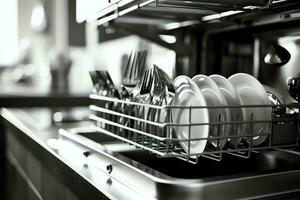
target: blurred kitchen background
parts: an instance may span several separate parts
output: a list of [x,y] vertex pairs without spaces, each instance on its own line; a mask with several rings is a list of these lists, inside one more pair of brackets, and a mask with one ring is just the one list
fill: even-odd
[[[110,73],[117,86],[121,83],[122,71],[129,55],[132,50],[140,49],[148,51],[148,59],[162,68],[172,77],[174,73],[175,61],[176,56],[174,52],[151,42],[133,34],[119,31],[110,26],[106,25],[99,27],[93,22],[80,24],[76,22],[76,0],[0,0],[0,24],[1,28],[0,37],[0,68],[1,92],[16,93],[26,92],[27,88],[33,93],[54,93],[87,94],[91,91],[92,83],[89,76],[88,71],[95,69],[107,69]],[[176,39],[174,36],[162,35],[160,37],[168,43],[175,43]]]

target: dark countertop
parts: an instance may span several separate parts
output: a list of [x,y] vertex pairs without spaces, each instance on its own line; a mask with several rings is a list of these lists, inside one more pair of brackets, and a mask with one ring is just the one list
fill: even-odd
[[[82,162],[82,158],[68,159],[64,158],[55,150],[50,147],[49,144],[58,138],[58,129],[63,128],[88,127],[92,123],[88,121],[73,123],[63,123],[59,125],[55,125],[51,124],[52,113],[50,109],[43,108],[37,109],[7,109],[3,108],[1,111],[1,115],[4,120],[4,123],[7,129],[11,130],[8,134],[12,134],[20,140],[26,147],[31,152],[36,156],[43,165],[47,166],[48,170],[73,192],[80,199],[86,199],[86,195],[94,198],[87,198],[90,199],[101,199],[105,198],[116,199],[141,199],[141,197],[134,193],[124,185],[116,180],[111,184],[109,175],[99,170],[95,172],[83,165],[77,165]],[[88,114],[87,109],[74,110],[74,112]]]
[[18,84],[11,84],[1,83],[0,90],[0,107],[59,107],[82,106],[90,105],[91,101],[88,97],[88,93],[78,92],[62,93],[54,92],[50,92],[49,89],[35,87],[33,86]]

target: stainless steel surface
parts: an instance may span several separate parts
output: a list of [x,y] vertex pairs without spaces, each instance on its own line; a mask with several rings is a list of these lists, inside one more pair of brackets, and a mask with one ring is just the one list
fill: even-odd
[[[86,158],[85,162],[88,167],[95,168],[107,174],[113,179],[118,180],[132,190],[143,194],[146,199],[156,199],[244,199],[265,198],[300,190],[299,186],[300,182],[300,156],[295,153],[295,150],[282,151],[276,150],[263,151],[259,153],[251,152],[251,157],[247,159],[226,154],[221,162],[215,162],[209,159],[201,158],[199,164],[195,165],[173,158],[159,158],[152,154],[124,143],[95,130],[87,129],[83,128],[66,130],[62,129],[59,131],[61,144],[73,144],[74,148],[83,147],[89,150],[78,152],[78,157],[80,153],[84,154]],[[63,147],[61,151],[63,154]]]
[[277,68],[270,67],[262,62],[260,62],[259,69],[259,80],[265,84],[270,86],[278,90],[283,97],[284,101],[288,103],[296,102],[296,100],[292,97],[288,91],[287,79],[291,77],[299,77],[300,73],[297,60],[298,60],[300,51],[300,47],[298,37],[299,39],[299,26],[294,27],[294,28],[277,31],[274,30],[273,33],[268,32],[261,33],[258,37],[260,41],[260,48],[256,55],[258,56],[266,51],[268,45],[268,41],[267,37],[272,37],[271,41],[279,41],[281,46],[285,48],[290,52],[291,56],[290,61],[281,67]]
[[[152,110],[159,110],[169,116],[171,112],[177,109],[187,109],[191,112],[197,112],[197,109],[212,109],[216,107],[194,107],[172,106],[161,106],[135,102],[127,102],[91,94],[91,98],[98,101],[119,103],[123,103],[128,105],[137,107],[142,111],[142,115],[129,115],[94,105],[90,106],[91,110],[97,113],[105,113],[117,117],[123,117],[134,122],[130,126],[126,126],[114,122],[107,118],[102,118],[93,114],[89,118],[99,123],[103,123],[115,127],[115,129],[127,130],[127,134],[109,129],[104,129],[100,127],[95,127],[99,132],[103,133],[163,157],[174,157],[183,159],[189,162],[195,163],[199,162],[199,157],[204,157],[219,161],[223,159],[224,154],[227,153],[240,157],[249,157],[252,151],[258,150],[271,149],[275,147],[284,147],[299,146],[299,134],[297,124],[299,119],[297,114],[286,115],[278,117],[272,116],[271,121],[265,120],[256,120],[244,121],[242,120],[226,122],[193,123],[181,124],[176,124],[169,121],[155,121],[154,118],[149,117],[148,112]],[[215,126],[219,126],[222,124],[249,124],[250,130],[242,135],[237,135],[223,136],[204,138],[195,138],[179,139],[174,136],[173,130],[179,127],[186,126],[199,126],[204,125]],[[190,146],[192,141],[207,140],[207,141],[224,139],[228,140],[231,138],[240,138],[243,140],[235,149],[228,144],[221,148],[214,148],[207,145],[206,149],[201,153],[195,153],[185,152],[180,145],[181,142],[188,142]],[[269,123],[272,125],[270,132],[253,134],[251,128],[254,123],[260,124]],[[268,136],[262,144],[257,146],[253,145],[252,139],[257,136],[264,136]],[[283,136],[281,132],[281,128],[284,124],[291,127],[292,131]],[[281,105],[269,106],[273,108],[278,108],[278,106],[285,108],[298,108],[299,104],[287,105]],[[267,107],[268,105],[253,105],[244,107],[260,108]],[[144,125],[147,129],[142,128],[134,124]],[[195,158],[191,156],[200,156]]]

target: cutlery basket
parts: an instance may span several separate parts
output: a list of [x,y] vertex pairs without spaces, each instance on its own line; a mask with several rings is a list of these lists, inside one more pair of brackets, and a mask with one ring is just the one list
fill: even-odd
[[[225,153],[241,157],[248,158],[252,152],[257,152],[261,150],[273,149],[290,148],[299,146],[299,104],[277,105],[258,105],[222,107],[194,107],[172,106],[159,106],[128,101],[102,96],[95,94],[91,94],[90,97],[94,102],[90,107],[94,114],[90,115],[90,119],[95,121],[95,129],[101,134],[106,134],[120,140],[153,153],[161,157],[175,157],[193,163],[197,163],[200,156],[218,161],[222,161],[222,155]],[[197,123],[191,117],[193,112],[198,112],[202,109],[206,109],[209,111],[216,109],[262,109],[265,107],[270,107],[272,111],[267,120],[255,120],[256,118],[252,113],[250,120],[244,120],[240,119],[226,122],[222,121],[222,116],[219,116],[219,121],[210,121],[207,123],[202,123],[200,118]],[[210,135],[206,137],[192,137],[191,131],[200,130],[205,126],[210,130],[217,130],[218,134],[214,136]],[[248,128],[239,133],[232,132],[227,135],[222,134],[223,126],[243,126]],[[186,123],[173,123],[172,116],[176,113],[183,113],[187,116]],[[192,152],[191,149],[198,141],[204,141],[200,144],[205,144],[204,150],[200,152]],[[178,138],[177,133],[183,130],[185,126],[184,130],[188,130],[185,138]],[[259,145],[252,142],[258,137],[262,137],[265,139]],[[285,112],[280,115],[274,114],[276,109],[286,110],[290,112]],[[265,126],[269,127],[261,132],[257,131],[261,127]],[[238,144],[232,145],[230,141],[239,140]],[[183,148],[183,144],[187,147]]]

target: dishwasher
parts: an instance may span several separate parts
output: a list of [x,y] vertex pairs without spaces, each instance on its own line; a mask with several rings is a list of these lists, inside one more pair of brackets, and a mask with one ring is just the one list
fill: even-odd
[[[298,66],[300,59],[300,2],[291,0],[247,0],[243,1],[229,0],[192,0],[188,1],[174,0],[131,0],[109,1],[102,4],[94,4],[90,1],[77,0],[77,22],[96,21],[99,26],[103,25],[135,34],[175,51],[176,57],[175,80],[168,79],[155,65],[144,72],[144,76],[139,86],[138,94],[126,96],[123,92],[136,93],[135,89],[123,87],[120,93],[110,87],[103,90],[95,87],[90,97],[94,103],[89,108],[94,113],[90,115],[92,126],[73,129],[60,129],[58,138],[65,144],[72,144],[83,149],[81,153],[88,167],[93,167],[105,173],[148,199],[298,199],[300,195],[299,100],[298,96],[300,84],[299,80],[300,70]],[[217,74],[227,77],[234,87],[239,88],[244,97],[244,101],[249,103],[239,104],[215,105],[196,103],[189,97],[183,98],[189,93],[199,100],[198,90],[191,91],[195,84],[190,81],[199,82],[201,87],[208,76],[214,80],[219,79]],[[158,38],[159,33],[176,36],[178,41],[174,44],[166,43]],[[136,54],[140,59],[133,58],[133,63],[143,63],[144,51],[138,51],[129,56],[129,62]],[[148,33],[134,23],[143,23],[152,27],[155,31]],[[245,81],[250,75],[261,83],[260,87],[251,86],[252,82]],[[160,88],[167,97],[160,101],[161,96],[154,93]],[[261,97],[259,93],[267,94],[268,102],[256,100]],[[227,110],[231,110],[231,120],[224,120]],[[185,82],[184,86],[176,86],[176,82]],[[164,85],[151,84],[155,80]],[[222,110],[225,114],[219,114],[217,110]],[[105,81],[112,82],[106,75]],[[175,93],[182,92],[181,98]],[[151,102],[148,94],[153,94]],[[183,74],[194,79],[184,78]],[[151,18],[152,24],[147,24]]]

